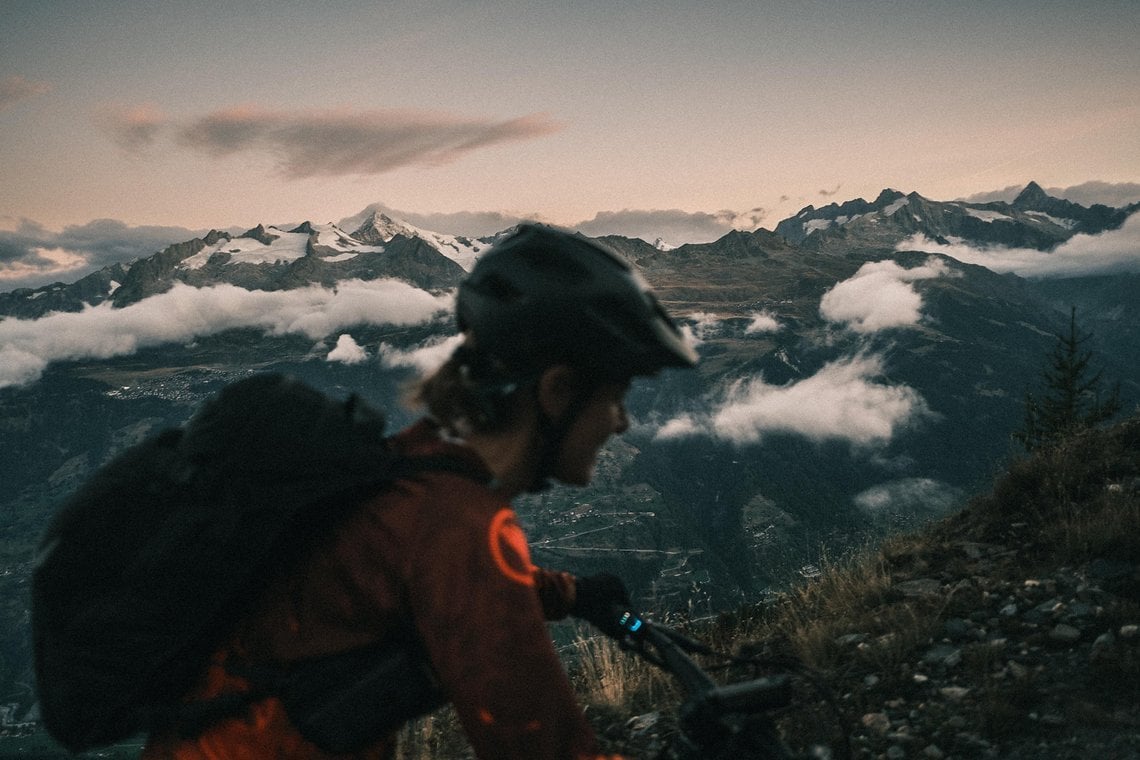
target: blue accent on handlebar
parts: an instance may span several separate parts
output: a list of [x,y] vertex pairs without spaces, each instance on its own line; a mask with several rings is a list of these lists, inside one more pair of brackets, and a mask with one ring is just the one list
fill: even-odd
[[637,634],[642,628],[644,623],[634,612],[627,610],[622,611],[618,621],[618,625],[629,634]]

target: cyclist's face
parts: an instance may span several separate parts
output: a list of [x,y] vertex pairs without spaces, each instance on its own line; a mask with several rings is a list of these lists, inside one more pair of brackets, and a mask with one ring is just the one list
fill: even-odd
[[564,440],[555,475],[558,480],[571,485],[587,485],[593,476],[599,451],[611,435],[619,435],[628,429],[629,421],[625,406],[625,397],[629,387],[629,382],[615,383],[599,385],[591,395],[569,430]]

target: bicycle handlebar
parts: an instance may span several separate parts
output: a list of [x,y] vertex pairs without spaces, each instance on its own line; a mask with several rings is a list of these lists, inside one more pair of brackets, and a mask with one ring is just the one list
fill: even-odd
[[[709,647],[667,627],[650,623],[629,609],[615,606],[611,614],[623,634],[619,640],[623,647],[631,649],[672,674],[680,684],[687,697],[678,711],[683,736],[691,747],[702,749],[700,757],[784,760],[792,756],[777,736],[775,727],[766,713],[789,705],[792,700],[792,684],[788,676],[780,675],[720,686],[686,653],[715,654]],[[655,655],[649,653],[646,647],[651,647]]]
[[720,686],[684,652],[712,653],[709,647],[669,628],[651,623],[630,610],[615,606],[613,614],[624,634],[636,644],[649,644],[655,649],[666,669],[678,679],[689,697],[689,709],[704,715],[752,714],[785,706],[792,700],[791,682],[787,676],[780,675]]

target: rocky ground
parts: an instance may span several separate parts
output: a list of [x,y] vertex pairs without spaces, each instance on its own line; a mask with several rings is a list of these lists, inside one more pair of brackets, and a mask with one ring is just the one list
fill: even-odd
[[[1140,759],[1140,685],[1136,680],[1140,649],[1140,567],[1131,562],[1102,559],[1046,572],[1027,570],[1037,564],[1027,524],[1013,524],[1002,542],[956,541],[931,547],[933,554],[898,557],[891,571],[892,583],[881,604],[881,620],[900,619],[889,608],[906,607],[923,619],[925,635],[905,642],[915,631],[852,630],[833,639],[839,669],[825,675],[846,718],[853,758],[902,758]],[[671,756],[662,749],[674,731],[669,713],[652,712],[601,730],[612,749],[634,757]],[[827,720],[826,713],[818,709],[805,722]]]
[[[876,551],[845,566],[835,566],[802,588],[792,589],[777,603],[720,622],[702,633],[738,651],[748,650],[771,658],[792,657],[812,664],[833,692],[850,740],[850,756],[863,760],[918,758],[971,758],[1140,760],[1140,416],[1105,431],[1090,430],[1011,463],[990,492],[974,499],[962,511],[913,534],[888,537]],[[671,733],[667,710],[655,721],[639,717],[620,732],[602,731],[618,748],[632,756],[654,757]],[[803,698],[785,724],[810,734],[829,722],[817,699]]]
[[[1018,535],[1028,527],[1015,525],[1008,531],[1008,544],[963,542],[956,547],[965,555],[964,572],[950,570],[916,575],[893,586],[901,595],[938,598],[943,606],[934,635],[896,666],[896,672],[860,675],[857,668],[841,682],[847,702],[856,708],[853,741],[857,758],[1140,758],[1140,688],[1134,679],[1140,655],[1140,609],[1137,605],[1137,565],[1099,558],[1081,567],[1063,567],[1047,573],[1021,571],[1027,550],[1018,546]],[[873,638],[855,632],[843,641],[856,657],[878,645]]]

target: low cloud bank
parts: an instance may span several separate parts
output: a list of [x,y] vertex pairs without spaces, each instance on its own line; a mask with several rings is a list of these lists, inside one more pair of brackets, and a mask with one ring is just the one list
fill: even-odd
[[1120,228],[1095,235],[1077,234],[1050,252],[1027,249],[999,247],[978,247],[963,243],[943,244],[917,234],[899,243],[896,250],[919,251],[941,254],[965,263],[979,265],[998,273],[1011,273],[1030,278],[1051,278],[1140,272],[1140,212],[1128,217]]
[[170,226],[130,226],[120,221],[108,219],[97,219],[82,225],[68,225],[59,232],[52,231],[35,222],[25,219],[13,230],[0,230],[0,290],[39,286],[62,280],[74,281],[103,267],[119,262],[126,262],[155,253],[172,244],[204,236],[207,231]]
[[[687,315],[679,325],[682,333],[693,348],[698,348],[707,341],[738,329],[729,326],[728,321],[716,315],[705,312],[694,312]],[[751,322],[742,330],[745,335],[773,333],[782,330],[783,326],[774,314],[766,310],[751,313]]]
[[760,207],[743,212],[724,210],[713,212],[688,212],[677,209],[661,210],[648,210],[626,209],[614,212],[599,212],[592,218],[570,226],[589,236],[619,235],[654,242],[659,239],[668,244],[703,243],[712,242],[735,230],[756,230],[768,213]]
[[838,440],[861,446],[879,446],[888,443],[899,430],[931,413],[921,395],[909,387],[878,382],[883,373],[882,358],[860,355],[831,363],[809,378],[783,386],[771,385],[760,379],[741,380],[731,385],[722,402],[710,413],[682,415],[661,426],[655,437],[665,440],[697,435],[709,435],[739,444],[757,443],[772,432],[797,434],[818,442]]
[[922,297],[910,283],[950,275],[950,270],[943,261],[931,257],[924,265],[907,269],[890,260],[865,263],[852,277],[837,284],[820,299],[820,314],[829,321],[844,324],[856,332],[866,334],[889,328],[915,326],[921,318]]
[[[1123,183],[1116,183],[1095,180],[1068,187],[1053,187],[1043,188],[1048,195],[1067,200],[1088,207],[1099,204],[1117,208],[1121,208],[1140,201],[1140,184],[1131,182]],[[1012,202],[1026,185],[1013,185],[1002,189],[978,193],[959,199],[969,203]]]
[[339,282],[335,290],[314,286],[278,292],[250,291],[227,284],[199,289],[179,284],[168,292],[118,310],[105,303],[77,313],[55,313],[36,320],[0,319],[0,388],[36,381],[50,362],[74,359],[98,359],[131,354],[144,347],[191,340],[233,328],[259,328],[272,335],[301,334],[316,340],[354,324],[419,324],[450,308],[451,296],[438,297],[396,280],[352,281]]

